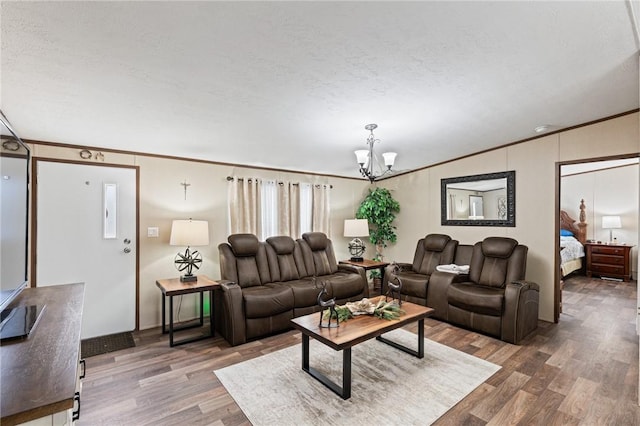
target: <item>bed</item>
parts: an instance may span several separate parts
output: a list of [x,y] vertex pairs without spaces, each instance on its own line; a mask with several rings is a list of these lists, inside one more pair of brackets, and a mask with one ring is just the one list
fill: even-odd
[[586,230],[587,226],[584,200],[581,200],[580,207],[579,221],[578,223],[564,210],[560,210],[560,248],[561,268],[562,278],[570,274],[583,268],[583,259],[585,256],[584,244],[586,241]]

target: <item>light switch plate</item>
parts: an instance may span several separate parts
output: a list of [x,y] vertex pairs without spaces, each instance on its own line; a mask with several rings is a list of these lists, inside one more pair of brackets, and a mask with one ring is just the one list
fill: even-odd
[[157,227],[148,227],[147,230],[147,236],[151,238],[158,238],[159,236],[159,228]]

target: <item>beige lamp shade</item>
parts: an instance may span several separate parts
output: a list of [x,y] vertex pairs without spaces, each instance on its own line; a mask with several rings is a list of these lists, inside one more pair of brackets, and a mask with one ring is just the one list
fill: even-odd
[[170,245],[175,246],[205,246],[209,245],[209,236],[208,221],[198,220],[173,220],[172,224],[170,240]]
[[368,221],[365,219],[346,219],[344,222],[344,237],[364,237],[369,236],[369,230]]
[[603,216],[602,219],[602,228],[605,229],[617,229],[621,228],[621,217],[619,216]]

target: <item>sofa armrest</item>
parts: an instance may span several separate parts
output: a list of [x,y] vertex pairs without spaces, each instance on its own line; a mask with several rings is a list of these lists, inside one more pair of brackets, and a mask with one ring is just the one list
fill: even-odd
[[427,289],[427,300],[426,305],[434,309],[435,311],[432,316],[437,319],[448,321],[448,288],[452,283],[461,281],[461,276],[455,274],[437,271],[435,271],[429,278]]
[[343,272],[354,273],[360,274],[364,278],[366,279],[366,276],[364,268],[349,264],[338,264],[338,270]]
[[389,277],[393,275],[395,267],[397,267],[399,272],[412,271],[412,264],[408,263],[392,263],[385,267],[384,272],[382,279],[382,284],[381,291],[382,295],[387,293]]
[[539,285],[533,282],[521,280],[508,283],[505,288],[504,301],[504,312],[502,320],[502,339],[510,343],[517,344],[528,335],[537,328],[539,304]]
[[363,282],[364,286],[363,291],[364,297],[369,297],[369,287],[368,280],[366,276],[366,271],[361,267],[349,264],[338,264],[338,271],[353,273],[359,274]]
[[243,306],[242,288],[237,284],[223,279],[220,283],[220,288],[219,297],[216,298],[216,307],[215,311],[216,319],[216,324],[219,324],[218,328],[220,332],[230,345],[235,346],[246,342],[246,327]]

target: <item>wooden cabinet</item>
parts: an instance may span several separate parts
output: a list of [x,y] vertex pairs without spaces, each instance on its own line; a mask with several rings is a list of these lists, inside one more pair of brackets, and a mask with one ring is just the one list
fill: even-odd
[[79,411],[79,393],[78,376],[82,369],[79,365],[80,351],[80,337],[84,296],[84,284],[70,284],[58,286],[26,289],[11,303],[10,307],[35,305],[45,306],[40,318],[30,335],[26,339],[3,342],[0,347],[1,363],[1,391],[0,398],[1,414],[0,425],[7,426],[26,423],[30,426],[41,425],[69,425],[75,420],[73,410]]
[[629,282],[630,276],[630,255],[631,245],[585,243],[586,257],[586,269],[588,278],[594,275],[605,277],[618,278]]

